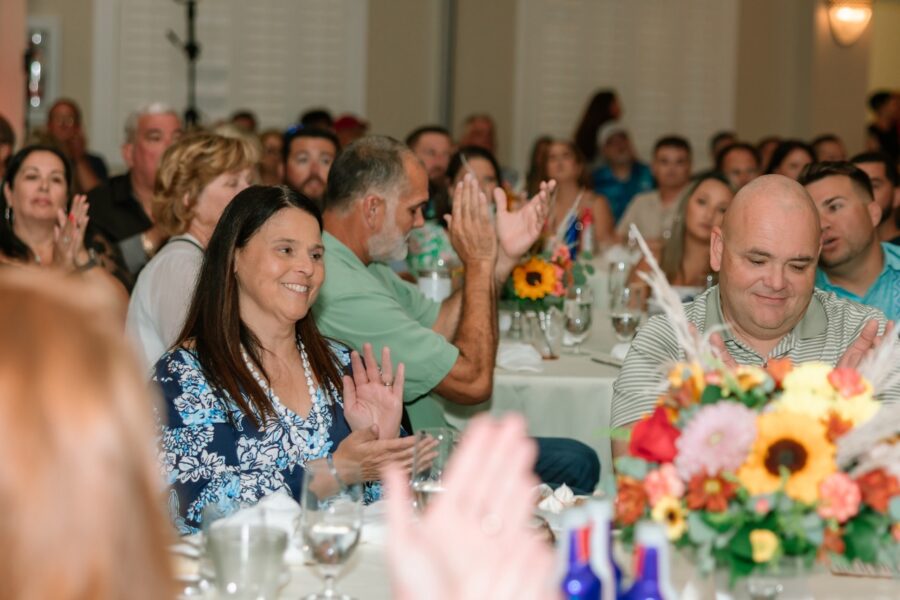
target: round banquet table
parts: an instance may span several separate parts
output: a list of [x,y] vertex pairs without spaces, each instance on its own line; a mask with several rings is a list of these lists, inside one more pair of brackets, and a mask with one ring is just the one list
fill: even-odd
[[595,307],[591,334],[582,347],[582,354],[576,355],[564,348],[558,359],[542,361],[542,372],[510,371],[499,367],[495,370],[493,394],[488,402],[473,406],[463,406],[444,402],[444,410],[449,422],[462,430],[470,418],[476,414],[486,412],[497,415],[516,411],[526,418],[531,436],[568,437],[585,443],[597,451],[601,464],[601,488],[609,491],[612,479],[611,446],[609,436],[612,390],[619,368],[595,362],[590,357],[607,355],[617,340],[611,327],[608,310]]
[[[389,576],[387,571],[384,544],[385,538],[360,544],[337,582],[337,590],[360,600],[392,599]],[[871,600],[897,600],[900,596],[900,581],[880,578],[837,576],[821,570],[810,575],[809,590],[815,599],[835,599],[846,600],[860,598]],[[672,553],[671,578],[674,588],[686,599],[690,597],[702,600],[715,598],[710,582],[697,580],[692,566],[682,554]],[[291,580],[281,591],[280,598],[294,600],[321,589],[322,581],[313,567],[305,566],[291,567]],[[696,594],[683,593],[690,582]],[[423,590],[420,597],[425,598],[429,597],[428,591]],[[630,565],[621,564],[626,571]]]

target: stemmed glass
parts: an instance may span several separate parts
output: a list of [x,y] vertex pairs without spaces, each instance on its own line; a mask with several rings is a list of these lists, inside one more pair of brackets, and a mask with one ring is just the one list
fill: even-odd
[[634,336],[646,309],[647,293],[647,286],[643,284],[624,285],[612,299],[611,310],[611,322],[617,338],[622,342],[630,341]]
[[573,354],[581,354],[580,346],[588,336],[592,322],[593,295],[590,287],[574,286],[568,291],[564,306],[565,320],[565,328],[574,343]]
[[350,598],[335,591],[334,583],[341,569],[357,546],[362,526],[363,510],[363,485],[359,483],[349,483],[342,480],[332,466],[325,461],[314,461],[305,465],[301,495],[301,530],[304,544],[308,549],[308,555],[317,566],[325,581],[321,592],[307,596],[305,600],[335,599],[350,600]]
[[414,450],[410,485],[416,502],[416,506],[420,511],[424,511],[431,497],[444,491],[444,484],[443,477],[445,469],[458,439],[459,434],[456,430],[449,428],[423,428],[416,433],[417,438]]

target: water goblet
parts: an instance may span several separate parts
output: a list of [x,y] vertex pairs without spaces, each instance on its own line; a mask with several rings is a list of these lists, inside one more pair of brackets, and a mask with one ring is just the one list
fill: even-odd
[[424,511],[432,497],[444,491],[444,472],[454,448],[458,440],[459,434],[456,430],[449,428],[424,428],[416,432],[417,438],[413,456],[411,479],[410,484],[418,510]]
[[266,523],[264,511],[255,511],[240,519],[223,519],[212,525],[208,533],[207,546],[214,570],[216,586],[219,597],[240,600],[268,600],[276,598],[284,569],[284,556],[288,541],[288,535],[283,529]]
[[645,284],[624,285],[612,299],[611,314],[611,322],[617,338],[622,342],[630,341],[634,336],[646,310],[647,289]]
[[592,322],[593,297],[590,287],[574,286],[568,291],[564,306],[565,320],[565,329],[574,344],[573,354],[581,354],[581,344],[589,334]]
[[630,267],[628,263],[623,261],[611,262],[609,266],[608,288],[610,307],[611,309],[614,300],[620,292],[622,288],[626,286]]
[[300,519],[302,536],[310,558],[324,578],[324,589],[320,592],[306,596],[306,600],[335,599],[350,600],[350,598],[335,591],[335,580],[358,544],[362,527],[363,511],[363,484],[345,482],[325,460],[308,462],[304,469],[301,503],[302,510]]

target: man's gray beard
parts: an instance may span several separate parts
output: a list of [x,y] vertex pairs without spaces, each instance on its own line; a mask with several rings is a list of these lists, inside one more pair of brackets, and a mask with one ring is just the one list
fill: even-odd
[[404,260],[408,253],[408,242],[407,238],[399,235],[399,231],[395,227],[390,230],[380,232],[371,236],[367,243],[367,247],[370,258],[374,261],[386,263],[394,261]]

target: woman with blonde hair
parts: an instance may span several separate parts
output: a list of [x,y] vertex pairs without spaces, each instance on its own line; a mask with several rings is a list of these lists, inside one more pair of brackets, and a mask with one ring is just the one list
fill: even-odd
[[152,407],[141,372],[107,307],[117,302],[103,286],[45,271],[6,269],[0,276],[0,423],[0,508],[5,516],[0,522],[4,558],[0,563],[1,596],[21,600],[114,600],[122,598],[141,600],[174,599],[172,572],[167,549],[172,533],[165,514],[163,487],[157,466]]
[[242,137],[229,137],[201,132],[184,137],[168,148],[162,158],[156,178],[153,208],[154,221],[170,237],[165,246],[143,269],[134,288],[128,310],[127,329],[139,341],[146,367],[151,367],[174,342],[183,325],[207,244],[223,211],[235,195],[255,182],[258,153],[255,144]]

